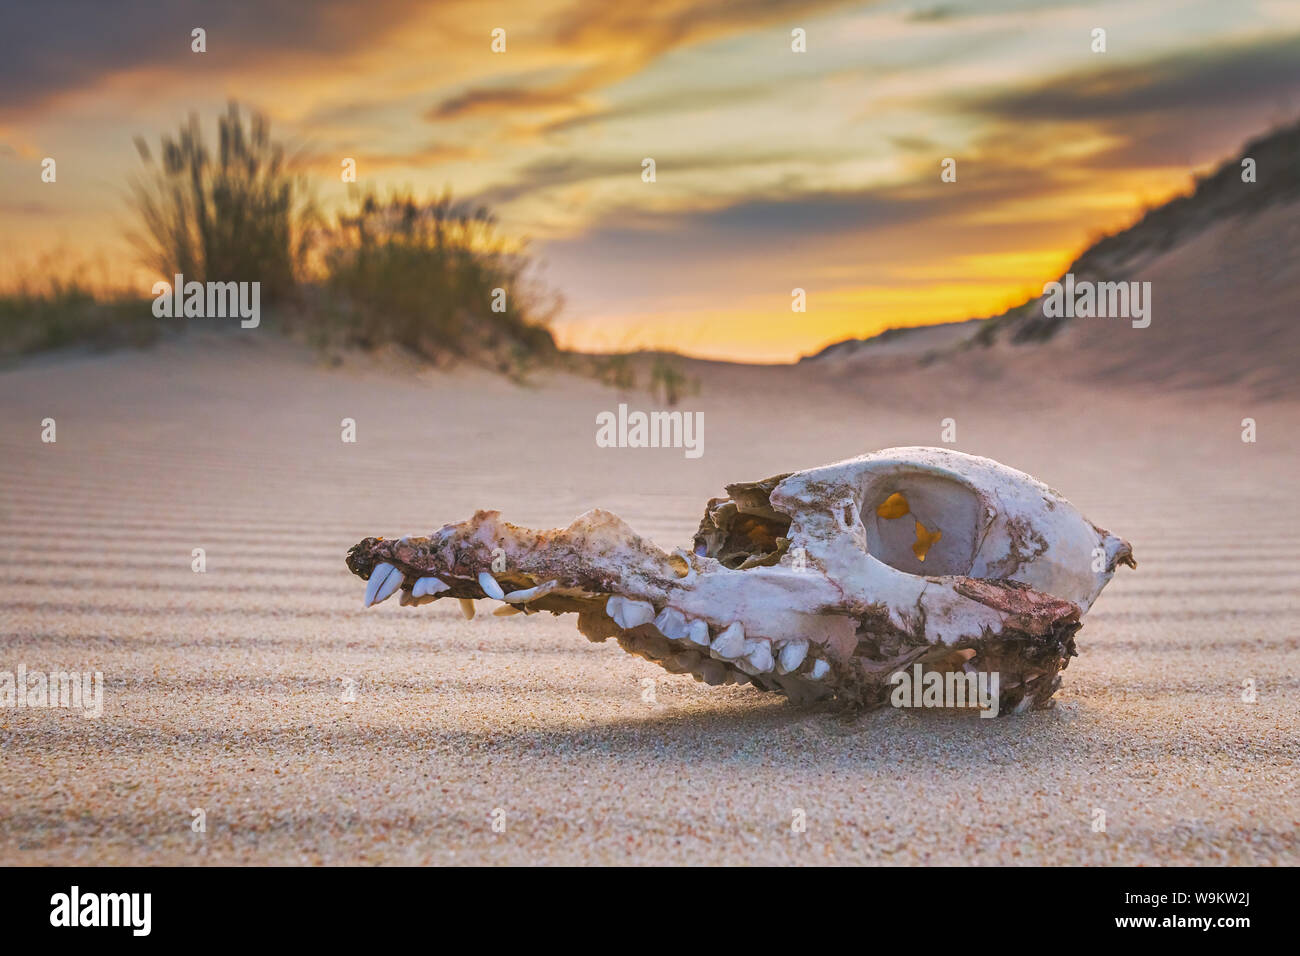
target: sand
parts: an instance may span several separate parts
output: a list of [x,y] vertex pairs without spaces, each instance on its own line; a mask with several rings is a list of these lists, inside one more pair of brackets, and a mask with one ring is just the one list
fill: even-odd
[[[995,354],[972,371],[920,370],[885,381],[809,367],[760,369],[691,362],[703,390],[684,407],[705,412],[705,455],[692,461],[679,450],[596,448],[595,413],[650,399],[555,375],[522,388],[474,371],[423,375],[358,362],[334,369],[257,331],[169,342],[151,351],[44,360],[0,373],[1,670],[95,669],[105,676],[103,717],[56,710],[0,709],[0,864],[597,863],[1297,864],[1300,628],[1300,537],[1295,490],[1297,403],[1246,397],[1234,388],[1169,391],[1020,373]],[[592,505],[613,509],[665,547],[685,544],[723,482],[759,478],[896,444],[937,444],[943,417],[957,419],[957,449],[992,456],[1041,477],[1134,546],[1140,568],[1121,572],[1088,616],[1054,711],[996,719],[891,710],[848,719],[742,688],[709,688],[579,636],[570,617],[461,618],[454,603],[361,610],[362,583],[344,569],[345,549],[365,535],[424,532],[490,505],[521,524],[558,526]],[[1244,416],[1258,420],[1258,443],[1239,440]],[[44,417],[57,419],[57,443],[40,442]],[[341,419],[356,419],[358,442],[341,442]],[[205,548],[207,571],[191,571],[192,548]]]

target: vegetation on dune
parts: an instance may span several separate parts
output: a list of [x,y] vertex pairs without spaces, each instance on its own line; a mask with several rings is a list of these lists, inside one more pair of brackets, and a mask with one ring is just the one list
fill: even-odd
[[175,136],[162,136],[156,158],[142,137],[134,140],[147,173],[132,183],[132,200],[142,228],[129,234],[145,264],[168,282],[178,272],[189,281],[259,281],[263,303],[282,301],[293,293],[301,275],[316,216],[304,182],[286,155],[283,145],[271,140],[267,118],[255,113],[247,122],[233,102],[218,122],[218,146],[214,155],[205,143],[197,115],[192,115]]
[[[465,360],[517,377],[536,365],[557,365],[625,387],[636,378],[626,357],[576,356],[559,350],[548,327],[562,300],[533,279],[526,243],[503,236],[491,211],[456,201],[449,193],[423,200],[410,192],[353,192],[348,206],[328,220],[312,198],[299,162],[271,135],[269,121],[259,113],[245,116],[233,102],[218,119],[216,146],[211,148],[194,113],[174,134],[163,135],[154,149],[140,136],[134,141],[145,170],[130,182],[129,199],[136,221],[126,234],[148,270],[170,285],[178,273],[187,282],[258,282],[265,323],[323,348],[402,349],[436,365]],[[0,296],[0,354],[20,354],[75,345],[147,345],[181,322],[154,317],[150,290],[94,294],[82,279],[25,281]],[[657,358],[648,388],[672,405],[692,386],[664,357]]]
[[371,348],[395,344],[433,362],[468,358],[514,375],[533,363],[554,360],[560,353],[547,326],[560,301],[524,276],[530,264],[525,245],[502,237],[489,210],[459,204],[448,194],[426,202],[409,193],[395,193],[386,198],[368,193],[354,196],[352,205],[322,232],[320,300],[312,315],[320,341]]
[[134,298],[122,293],[96,295],[75,280],[55,278],[41,283],[26,279],[0,297],[0,355],[22,355],[79,345],[100,348],[127,346],[140,347],[153,343],[161,332],[157,321],[151,314],[148,301]]

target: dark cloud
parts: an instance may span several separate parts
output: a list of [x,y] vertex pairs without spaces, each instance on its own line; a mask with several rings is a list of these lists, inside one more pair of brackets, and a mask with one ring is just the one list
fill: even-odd
[[581,102],[576,94],[560,89],[513,87],[495,87],[491,88],[474,88],[444,100],[432,107],[425,115],[425,119],[436,120],[452,119],[468,115],[507,112],[525,109],[540,109],[577,106]]
[[[211,72],[234,70],[284,56],[337,56],[396,26],[415,5],[411,0],[370,0],[362,9],[348,0],[317,0],[306,14],[302,3],[295,0],[228,0],[218,3],[181,0],[165,3],[149,0],[50,0],[43,2],[7,4],[0,22],[0,117],[18,116],[41,108],[66,93],[92,87],[112,74],[145,67]],[[191,53],[191,31],[198,26],[206,29],[208,53]]]
[[964,98],[960,104],[974,111],[1014,121],[1097,121],[1103,124],[1124,116],[1128,122],[1135,115],[1180,110],[1192,112],[1198,108],[1244,106],[1262,101],[1279,102],[1300,92],[1300,34],[1248,45],[1184,53],[1133,66],[1107,67],[1099,56],[1097,68],[1061,76],[1027,90],[1011,90],[989,96]]

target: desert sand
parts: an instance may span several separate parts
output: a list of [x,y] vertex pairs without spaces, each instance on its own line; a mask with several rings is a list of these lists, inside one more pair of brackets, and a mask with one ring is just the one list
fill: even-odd
[[[105,708],[99,720],[62,710],[0,709],[0,864],[712,863],[747,864],[1297,864],[1300,541],[1295,490],[1297,401],[1213,383],[1178,389],[1023,369],[997,349],[945,371],[930,366],[882,377],[808,365],[765,368],[687,362],[703,389],[683,406],[705,414],[704,451],[596,448],[595,416],[620,402],[651,409],[651,398],[556,374],[519,386],[474,370],[426,373],[381,360],[326,367],[310,351],[240,330],[168,342],[150,351],[38,360],[0,373],[0,526],[3,530],[0,670],[102,670]],[[709,499],[726,483],[821,464],[896,444],[940,444],[940,420],[956,419],[957,449],[993,457],[1042,478],[1099,524],[1132,541],[1139,569],[1122,569],[1087,617],[1054,710],[996,719],[894,709],[848,718],[742,687],[710,688],[578,635],[572,617],[460,615],[454,602],[361,610],[363,583],[344,568],[345,550],[363,536],[425,532],[489,506],[522,525],[559,526],[594,505],[612,509],[665,548],[687,544]],[[1258,442],[1241,442],[1242,418],[1258,421]],[[356,419],[357,443],[341,441],[341,419]],[[57,443],[40,441],[45,417],[57,420]],[[206,572],[191,570],[192,549],[206,549]],[[797,808],[806,814],[806,833],[791,830]]]

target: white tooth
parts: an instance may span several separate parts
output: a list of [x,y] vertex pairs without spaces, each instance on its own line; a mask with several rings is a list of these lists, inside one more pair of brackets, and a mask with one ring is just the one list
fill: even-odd
[[434,595],[450,589],[450,586],[437,577],[427,576],[418,579],[412,590],[412,595],[418,598],[429,595]]
[[488,597],[498,600],[503,600],[505,596],[504,591],[490,572],[483,571],[478,574],[478,583]]
[[804,640],[794,640],[786,643],[781,649],[779,653],[778,674],[787,674],[797,669],[805,658],[808,650],[808,642]]
[[729,660],[733,660],[741,656],[745,649],[744,630],[741,622],[736,621],[724,629],[713,641],[711,647],[712,657]]
[[[374,594],[371,605],[376,605],[386,600],[401,587],[404,579],[404,572],[390,566],[390,570]],[[372,575],[372,584],[374,579]]]
[[653,621],[655,614],[653,606],[648,602],[629,599],[616,595],[611,597],[607,603],[606,611],[622,629],[630,629]]
[[363,607],[368,608],[375,602],[375,598],[380,588],[385,582],[388,576],[394,569],[392,565],[387,563],[379,563],[373,569],[367,585],[364,600]]
[[461,598],[459,602],[461,610],[466,620],[472,620],[475,615],[475,604],[471,599]]
[[523,613],[522,609],[509,604],[505,604],[493,610],[492,615],[503,617]]
[[504,599],[507,603],[525,603],[547,594],[558,586],[558,581],[551,581],[531,588],[512,591],[505,594]]
[[650,623],[655,619],[655,611],[651,602],[627,599],[623,606],[624,628],[631,628]]
[[819,659],[814,662],[811,670],[808,675],[809,679],[816,681],[822,679],[829,673],[830,667],[828,663],[823,659]]
[[666,607],[654,618],[654,623],[657,629],[666,637],[673,640],[687,640],[689,633],[689,629],[684,615],[679,611],[670,607]]
[[706,621],[702,619],[693,619],[689,624],[688,639],[692,642],[705,648],[709,647],[710,641],[709,629]]
[[770,642],[766,640],[754,639],[744,641],[745,659],[756,673],[766,673],[772,671],[774,664]]
[[1011,712],[1015,715],[1019,715],[1023,714],[1029,710],[1033,703],[1033,697],[1027,694],[1018,704],[1017,703]]

